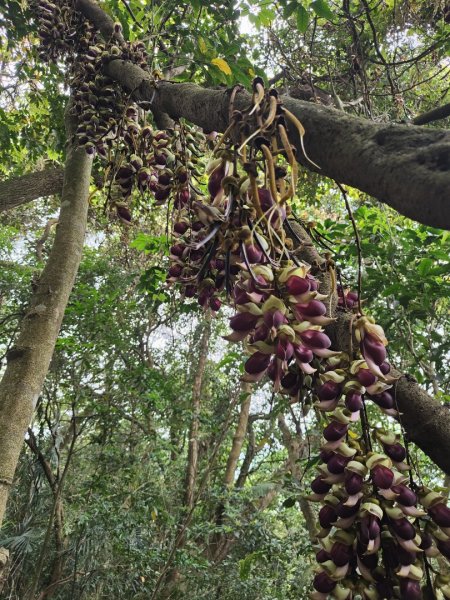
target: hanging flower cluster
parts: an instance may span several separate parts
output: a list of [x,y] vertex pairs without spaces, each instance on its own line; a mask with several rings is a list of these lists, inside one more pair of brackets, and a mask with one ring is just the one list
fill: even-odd
[[165,204],[172,198],[176,210],[187,201],[191,194],[191,174],[196,172],[197,157],[205,143],[205,135],[186,123],[176,124],[170,132],[156,130],[148,120],[144,109],[125,97],[120,85],[104,74],[104,67],[112,59],[126,60],[148,71],[148,56],[143,42],[128,43],[123,39],[121,25],[116,23],[110,40],[102,39],[95,27],[74,10],[73,3],[67,0],[38,0],[34,8],[38,23],[40,40],[40,55],[47,61],[55,62],[63,56],[69,64],[68,82],[73,91],[74,104],[72,110],[77,117],[77,139],[89,155],[97,155],[107,162],[105,182],[108,186],[110,198],[119,218],[127,224],[132,220],[130,201],[133,190],[143,193],[150,192],[157,204]]
[[[338,292],[338,308],[356,311],[353,334],[357,343],[354,356],[334,352],[323,328],[333,320],[329,313],[330,299],[321,294],[310,266],[297,260],[284,231],[289,228],[287,200],[295,183],[296,173],[290,163],[294,150],[286,145],[286,116],[276,95],[259,95],[259,81],[254,86],[253,104],[246,113],[236,115],[230,131],[230,146],[218,150],[208,169],[208,194],[179,206],[175,221],[169,281],[180,283],[186,296],[196,297],[202,306],[217,310],[225,293],[237,310],[230,320],[231,333],[225,339],[244,343],[250,355],[245,363],[243,380],[253,382],[260,381],[266,374],[276,390],[296,397],[309,381],[313,381],[315,408],[323,414],[324,425],[319,474],[313,482],[311,499],[320,502],[318,568],[311,597],[315,600],[388,599],[414,600],[422,597],[422,585],[432,585],[444,599],[448,595],[448,585],[443,577],[430,575],[429,558],[449,552],[449,512],[441,496],[432,496],[411,483],[407,454],[399,435],[368,424],[366,403],[372,401],[385,415],[398,417],[386,349],[387,340],[382,329],[369,318],[358,314],[358,295],[348,290]],[[248,135],[250,117],[257,113],[256,134]],[[291,120],[290,124],[301,132],[298,124]],[[265,131],[264,123],[270,123],[270,132]],[[239,145],[235,137],[244,132]],[[231,140],[239,149],[232,151]]]
[[385,413],[391,416],[398,416],[393,395],[390,390],[393,381],[389,376],[390,366],[386,359],[386,339],[382,329],[365,316],[355,322],[355,337],[360,343],[360,359],[352,360],[343,354],[328,362],[318,378],[316,390],[316,408],[324,413],[325,423],[318,475],[311,484],[313,493],[309,499],[323,503],[319,513],[320,530],[318,537],[321,547],[316,557],[320,566],[314,580],[315,591],[311,596],[314,600],[362,598],[366,600],[398,599],[411,600],[421,599],[425,590],[433,590],[441,599],[450,597],[448,583],[440,577],[432,578],[429,559],[439,554],[449,557],[450,512],[443,497],[429,490],[416,486],[408,476],[407,452],[398,435],[377,427],[371,428],[368,422],[365,404],[370,399]]

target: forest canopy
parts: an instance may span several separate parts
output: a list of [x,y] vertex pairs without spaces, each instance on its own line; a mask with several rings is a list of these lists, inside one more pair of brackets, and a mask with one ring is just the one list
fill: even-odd
[[450,421],[449,318],[450,193],[450,7],[445,0],[297,0],[222,2],[155,0],[0,0],[0,597],[19,600],[211,598],[349,600],[450,598]]

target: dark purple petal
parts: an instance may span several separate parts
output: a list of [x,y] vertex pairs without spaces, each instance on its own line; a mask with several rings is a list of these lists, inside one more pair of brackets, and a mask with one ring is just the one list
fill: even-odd
[[399,519],[391,519],[390,524],[392,528],[397,535],[404,540],[412,540],[416,535],[416,531],[413,525],[405,518],[401,518]]
[[258,374],[265,371],[268,367],[271,359],[271,355],[259,352],[255,352],[246,362],[244,366],[246,372],[250,374]]
[[320,549],[316,554],[316,559],[319,564],[328,561],[326,560],[330,560],[330,554],[323,549]]
[[308,303],[304,304],[296,304],[295,307],[296,310],[306,317],[313,317],[322,316],[326,314],[326,308],[324,304],[320,301],[316,300],[312,300]]
[[287,289],[288,293],[295,296],[300,295],[310,290],[310,282],[303,278],[294,275],[289,277],[285,284]]
[[346,466],[350,459],[343,456],[339,454],[334,454],[330,459],[327,464],[327,468],[330,473],[335,474],[339,474],[343,473]]
[[262,251],[259,248],[252,244],[248,244],[250,245],[246,245],[245,252],[246,250],[246,256],[250,264],[259,263],[262,261],[264,255]]
[[357,379],[363,386],[368,387],[372,385],[376,382],[377,379],[375,375],[368,369],[359,369],[356,375]]
[[363,484],[363,477],[357,473],[349,472],[348,473],[345,480],[345,489],[349,495],[353,495],[358,493],[362,490]]
[[395,548],[395,552],[396,558],[401,565],[406,565],[404,566],[410,565],[414,563],[416,559],[416,554],[412,552],[406,550],[399,545]]
[[185,222],[187,221],[179,221],[173,226],[173,230],[177,233],[181,235],[187,231],[189,227],[189,225]]
[[298,383],[299,379],[298,374],[297,374],[293,372],[289,372],[282,378],[281,383],[282,387],[286,389],[289,389],[293,387]]
[[428,508],[428,513],[436,524],[441,527],[446,527],[444,528],[450,527],[450,510],[444,503],[440,503]]
[[299,334],[301,338],[305,344],[313,349],[328,349],[331,345],[331,341],[328,336],[324,333],[320,331],[316,330],[307,330]]
[[369,358],[377,365],[381,365],[385,361],[386,357],[386,351],[385,346],[370,335],[366,334],[361,344],[361,352],[364,356]]
[[331,579],[325,572],[321,571],[315,577],[313,583],[314,588],[319,592],[324,594],[328,594],[332,592],[336,586],[336,582]]
[[182,272],[182,268],[181,265],[176,264],[171,266],[168,273],[169,275],[169,277],[178,277],[180,276]]
[[360,393],[352,391],[346,394],[345,400],[345,404],[347,408],[351,412],[355,412],[361,410],[363,407],[363,401]]
[[450,560],[450,539],[445,541],[442,541],[438,539],[436,539],[436,543],[437,547],[442,554],[448,559]]
[[286,340],[278,340],[276,350],[276,355],[280,360],[285,361],[289,361],[292,357],[294,353],[294,349],[292,343]]
[[313,359],[314,356],[312,351],[310,349],[306,348],[303,346],[294,346],[295,355],[298,360],[302,363],[310,363]]
[[380,365],[379,366],[380,370],[383,374],[384,375],[388,374],[390,372],[391,368],[390,364],[388,362],[384,362]]
[[371,514],[370,514],[363,517],[360,522],[360,538],[362,543],[366,545],[368,544],[369,540],[375,540],[379,535],[381,530],[378,518]]
[[255,330],[251,338],[251,342],[254,343],[258,341],[265,341],[267,338],[269,334],[269,330],[267,326],[264,324],[260,324]]
[[328,441],[336,441],[344,437],[348,431],[349,425],[344,423],[341,423],[333,419],[327,426],[324,430],[323,433],[324,438]]
[[394,399],[392,395],[387,391],[385,391],[380,394],[375,395],[371,396],[371,399],[380,407],[384,409],[392,409],[394,406]]
[[320,525],[325,529],[329,529],[333,523],[337,520],[337,515],[333,507],[328,505],[324,505],[320,510],[318,516]]
[[404,578],[400,578],[400,600],[422,600],[422,593],[421,589],[420,582],[410,579]]
[[259,317],[248,312],[241,312],[231,317],[229,323],[231,328],[235,331],[249,331],[254,328]]
[[391,445],[387,445],[387,444],[383,446],[385,454],[395,462],[402,462],[406,457],[406,450],[400,443],[396,443]]
[[320,400],[330,400],[335,399],[339,394],[341,389],[341,385],[331,380],[329,380],[319,387],[317,391],[317,394]]
[[219,310],[221,306],[221,302],[219,298],[215,297],[214,297],[210,299],[209,304],[210,308],[215,312]]
[[339,517],[343,518],[345,519],[354,515],[359,511],[360,504],[359,500],[355,505],[351,506],[346,506],[342,500],[335,508],[335,510]]
[[332,450],[329,450],[321,449],[319,455],[320,460],[325,463],[328,463],[332,456],[336,455],[335,454]]
[[339,542],[335,542],[332,547],[330,553],[331,558],[336,566],[340,567],[346,565],[349,561],[352,553],[350,547],[344,544]]
[[398,495],[396,501],[403,506],[408,507],[416,505],[417,501],[417,496],[410,488],[403,484],[399,484],[401,485],[396,485],[391,488],[394,493]]
[[381,489],[388,489],[392,485],[394,478],[394,474],[391,469],[382,465],[376,465],[371,471],[372,480],[375,486]]
[[181,244],[174,244],[170,249],[170,253],[174,255],[174,256],[181,257],[186,247],[185,245]]
[[321,476],[318,476],[317,478],[313,480],[311,484],[311,488],[313,492],[320,495],[325,494],[331,489],[332,485],[325,482],[323,480]]

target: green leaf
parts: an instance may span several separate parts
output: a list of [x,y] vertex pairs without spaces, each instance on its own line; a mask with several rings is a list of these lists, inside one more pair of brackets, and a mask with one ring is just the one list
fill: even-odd
[[430,258],[425,258],[419,263],[418,267],[418,271],[421,276],[426,276],[430,271],[433,265],[434,261]]
[[284,19],[288,19],[295,11],[297,7],[297,1],[293,1],[288,3],[285,7],[283,11],[283,15]]
[[314,0],[311,4],[311,6],[318,17],[324,18],[330,20],[334,20],[334,15],[328,4],[325,0]]
[[308,27],[309,21],[309,14],[307,10],[306,10],[304,6],[300,5],[297,9],[296,14],[296,18],[297,26],[298,30],[302,33],[305,33]]

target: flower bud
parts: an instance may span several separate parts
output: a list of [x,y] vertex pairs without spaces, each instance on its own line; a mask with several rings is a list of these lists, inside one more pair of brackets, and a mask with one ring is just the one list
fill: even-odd
[[438,503],[428,508],[428,513],[436,524],[441,527],[447,528],[450,527],[450,509],[446,505],[442,503]]
[[[328,441],[336,441],[344,437],[348,431],[349,425],[344,423],[341,423],[333,419],[326,427],[323,432],[324,438]],[[330,381],[326,383],[331,383]]]
[[319,592],[324,594],[328,594],[332,592],[336,586],[336,582],[331,579],[324,571],[320,571],[315,577],[313,583],[314,588]]
[[381,465],[376,465],[371,472],[372,480],[375,486],[381,489],[388,489],[392,485],[394,478],[394,474],[391,469],[385,466]]
[[329,529],[333,523],[337,520],[337,516],[334,508],[328,505],[325,505],[320,509],[318,517],[320,525],[325,529]]
[[288,278],[285,284],[287,289],[288,293],[295,296],[305,293],[310,290],[310,282],[306,279],[293,275]]
[[402,462],[406,457],[406,451],[404,447],[399,443],[389,445],[387,444],[383,446],[385,454],[395,462]]
[[246,362],[244,366],[245,371],[250,374],[258,374],[264,372],[268,368],[271,357],[271,354],[264,354],[260,352],[255,352]]
[[331,484],[326,483],[321,476],[319,476],[313,480],[311,484],[311,488],[314,493],[321,495],[328,493],[331,488]]

